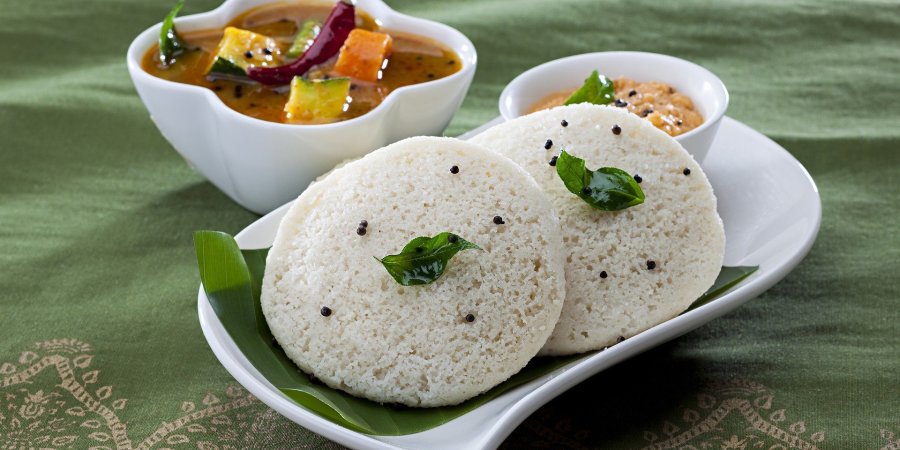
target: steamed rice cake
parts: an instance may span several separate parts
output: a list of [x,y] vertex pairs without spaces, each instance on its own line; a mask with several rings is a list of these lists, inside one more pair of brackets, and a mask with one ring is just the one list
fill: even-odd
[[[418,137],[395,143],[339,168],[306,190],[294,203],[282,221],[267,260],[261,299],[263,312],[273,334],[288,356],[302,369],[331,387],[373,400],[422,407],[456,404],[487,390],[519,371],[541,349],[557,322],[565,295],[563,246],[556,212],[529,174],[506,158],[459,139]],[[462,251],[452,258],[444,275],[427,286],[401,286],[374,258],[396,253],[416,236],[432,236],[450,231],[484,249]]]
[[[677,316],[712,285],[721,268],[725,245],[724,228],[716,210],[716,200],[712,188],[700,167],[678,142],[637,116],[613,107],[578,104],[538,112],[503,123],[486,131],[470,140],[517,162],[534,177],[559,214],[566,251],[566,301],[554,332],[540,353],[546,355],[562,355],[600,349]],[[587,168],[616,167],[635,176],[645,194],[645,203],[620,211],[608,212],[595,209],[567,190],[550,160],[561,150],[586,160]]]

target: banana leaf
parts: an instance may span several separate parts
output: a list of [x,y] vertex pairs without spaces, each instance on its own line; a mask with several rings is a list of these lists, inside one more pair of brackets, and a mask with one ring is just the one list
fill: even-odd
[[[268,249],[241,250],[229,234],[212,231],[198,231],[193,234],[202,283],[212,308],[236,345],[253,366],[273,385],[299,405],[337,424],[358,432],[375,435],[404,435],[428,430],[460,416],[519,386],[594,354],[590,353],[563,357],[536,357],[518,373],[494,388],[459,405],[434,408],[413,408],[370,401],[328,387],[298,369],[285,354],[273,338],[261,310],[260,291]],[[708,302],[722,294],[751,273],[756,268],[725,268],[712,289],[698,301]]]

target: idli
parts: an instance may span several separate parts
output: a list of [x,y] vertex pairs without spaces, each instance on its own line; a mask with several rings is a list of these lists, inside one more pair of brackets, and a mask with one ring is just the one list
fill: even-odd
[[[677,316],[712,285],[721,268],[725,245],[724,228],[716,209],[716,200],[711,186],[700,167],[678,142],[640,118],[617,108],[585,104],[578,104],[545,110],[509,121],[489,129],[470,140],[517,162],[535,178],[559,214],[566,251],[566,300],[558,323],[540,355],[562,355],[600,349]],[[616,167],[634,176],[645,195],[645,203],[609,213],[593,208],[567,189],[556,170],[554,157],[562,150],[585,160],[587,168]]]
[[[450,138],[417,137],[397,142],[337,169],[311,186],[294,202],[281,223],[268,256],[261,297],[262,310],[276,340],[295,364],[331,387],[376,401],[424,407],[456,404],[492,388],[523,368],[545,343],[557,321],[565,298],[564,255],[557,213],[531,176],[507,158],[469,143]],[[400,252],[413,238],[438,235],[447,231],[481,248],[461,251],[451,258],[442,276],[428,285],[400,285],[377,259]]]

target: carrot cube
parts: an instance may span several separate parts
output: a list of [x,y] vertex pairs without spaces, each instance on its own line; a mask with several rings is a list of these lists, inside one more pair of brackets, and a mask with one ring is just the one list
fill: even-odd
[[343,75],[358,79],[373,82],[378,80],[378,72],[382,69],[383,63],[391,51],[392,39],[389,34],[374,32],[357,28],[351,31],[340,51],[334,70]]

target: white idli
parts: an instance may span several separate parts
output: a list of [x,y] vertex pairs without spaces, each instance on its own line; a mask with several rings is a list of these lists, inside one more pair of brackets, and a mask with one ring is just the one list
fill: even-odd
[[[532,174],[558,211],[568,256],[566,263],[566,299],[559,323],[540,354],[559,355],[601,349],[678,315],[711,286],[720,270],[725,249],[725,236],[712,188],[700,167],[679,143],[641,118],[617,108],[580,104],[538,112],[500,124],[475,137],[471,141],[510,158]],[[587,168],[616,167],[642,178],[641,187],[646,196],[645,203],[621,211],[608,212],[595,209],[567,190],[549,160],[561,150],[586,160]],[[552,141],[551,149],[544,149],[548,139]],[[619,126],[620,134],[612,132],[614,126]]]
[[[331,387],[376,401],[424,407],[456,404],[485,391],[519,371],[544,345],[558,318],[564,299],[564,257],[557,214],[530,175],[508,159],[472,144],[449,138],[419,138],[403,140],[345,165],[313,185],[296,200],[281,223],[268,257],[261,298],[263,312],[275,338],[295,364]],[[444,275],[432,284],[406,287],[398,284],[375,258],[398,253],[415,236],[432,236],[445,231],[454,233],[484,249],[462,251],[452,258]],[[364,236],[357,235],[357,226],[364,219],[368,223]],[[331,315],[324,316],[321,308],[328,307]],[[503,224],[495,224],[494,217],[501,216]]]

